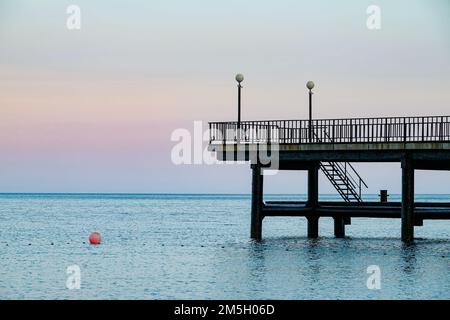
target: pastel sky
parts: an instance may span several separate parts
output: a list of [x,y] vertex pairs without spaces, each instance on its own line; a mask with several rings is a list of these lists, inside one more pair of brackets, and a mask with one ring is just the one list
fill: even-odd
[[[413,0],[345,1],[325,0],[308,1],[290,0],[269,1],[161,0],[96,1],[88,0],[57,1],[51,0],[0,0],[0,192],[193,192],[246,193],[250,191],[249,165],[174,165],[171,160],[171,133],[178,128],[193,130],[193,120],[209,121],[236,120],[236,86],[234,75],[239,72],[245,74],[242,119],[298,119],[307,117],[306,80],[316,81],[314,116],[324,118],[419,115],[450,115],[450,2],[446,0]],[[372,165],[357,165],[369,185],[371,194],[385,188],[394,193],[400,190],[400,169],[398,164]],[[417,172],[417,193],[449,193],[450,174]],[[303,174],[282,174],[268,179],[266,192],[306,192]],[[68,30],[66,9],[73,3],[81,8],[81,30]],[[368,30],[366,8],[373,4],[381,8],[381,30]],[[333,193],[332,187],[322,178],[321,192]]]

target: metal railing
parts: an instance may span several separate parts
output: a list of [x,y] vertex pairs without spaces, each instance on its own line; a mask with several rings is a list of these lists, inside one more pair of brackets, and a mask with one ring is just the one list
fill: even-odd
[[239,129],[237,122],[209,122],[210,144],[256,143],[301,144],[315,143],[326,144],[349,143],[403,142],[441,142],[450,141],[450,116],[425,116],[421,117],[398,117],[376,118],[328,119],[312,120],[312,127],[309,131],[309,120],[282,120],[260,121],[241,121]]

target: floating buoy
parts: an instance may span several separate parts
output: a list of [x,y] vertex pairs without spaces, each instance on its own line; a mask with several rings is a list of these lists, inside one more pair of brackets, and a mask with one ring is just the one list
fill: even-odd
[[99,245],[101,242],[101,236],[99,232],[94,232],[89,235],[89,240],[90,244],[97,245]]

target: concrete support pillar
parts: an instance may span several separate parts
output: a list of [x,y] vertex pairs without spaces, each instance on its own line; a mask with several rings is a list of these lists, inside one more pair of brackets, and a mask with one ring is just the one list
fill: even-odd
[[345,219],[341,216],[335,216],[334,219],[334,234],[336,238],[344,238],[345,236]]
[[319,218],[316,213],[315,210],[318,206],[319,189],[318,186],[318,179],[319,163],[314,163],[308,170],[308,193],[307,206],[312,209],[312,215],[307,216],[308,224],[308,238],[317,238],[319,231]]
[[405,157],[402,161],[402,197],[401,220],[401,235],[402,241],[409,243],[414,242],[414,175],[414,170],[413,161],[409,157]]
[[251,238],[257,240],[261,240],[262,236],[262,224],[263,216],[262,212],[263,200],[263,180],[262,169],[260,164],[251,164],[252,172],[252,191],[251,214]]
[[318,237],[319,225],[319,218],[313,215],[314,216],[307,216],[308,226],[307,228],[308,238],[316,238]]

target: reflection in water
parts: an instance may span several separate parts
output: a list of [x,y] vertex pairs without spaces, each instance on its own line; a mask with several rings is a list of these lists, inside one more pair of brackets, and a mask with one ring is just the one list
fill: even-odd
[[412,273],[415,271],[415,267],[417,262],[416,253],[416,244],[402,244],[401,252],[401,256],[403,260],[403,263],[402,268],[405,273]]
[[[404,245],[395,238],[350,238],[338,239],[322,237],[317,239],[309,239],[302,237],[272,237],[258,242],[250,242],[247,248],[248,268],[246,272],[252,276],[250,289],[254,291],[253,296],[263,297],[269,292],[279,292],[282,298],[295,298],[299,299],[322,298],[327,299],[333,297],[341,299],[367,298],[371,299],[414,298],[427,295],[426,291],[434,282],[434,287],[444,286],[446,290],[450,288],[447,263],[443,258],[438,268],[434,257],[429,255],[428,246],[433,247],[440,244],[449,245],[448,241],[429,241],[421,243],[419,239],[415,245]],[[380,266],[382,290],[368,290],[367,285],[367,268],[370,264]],[[430,274],[422,270],[438,270],[436,274]],[[448,280],[444,283],[440,281],[439,276]],[[231,261],[235,261],[235,257],[230,257]]]
[[309,267],[307,271],[307,277],[309,292],[310,296],[314,296],[316,290],[314,284],[320,280],[321,275],[320,254],[320,250],[317,249],[320,245],[320,239],[308,239],[307,242],[307,256],[311,263],[308,263]]

